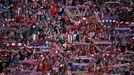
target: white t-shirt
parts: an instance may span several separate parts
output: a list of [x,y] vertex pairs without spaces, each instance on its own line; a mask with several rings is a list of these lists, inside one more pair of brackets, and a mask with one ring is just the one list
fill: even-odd
[[33,34],[32,38],[35,42],[36,38],[36,34]]

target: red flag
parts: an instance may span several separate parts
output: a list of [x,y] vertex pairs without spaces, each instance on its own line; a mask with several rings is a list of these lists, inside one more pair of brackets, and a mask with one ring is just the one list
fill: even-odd
[[55,15],[57,10],[56,7],[52,7],[50,10],[51,15],[54,16]]

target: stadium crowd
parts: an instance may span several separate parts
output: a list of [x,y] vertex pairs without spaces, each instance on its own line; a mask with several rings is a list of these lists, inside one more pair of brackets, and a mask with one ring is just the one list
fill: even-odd
[[[1,54],[0,61],[0,73],[7,74],[18,75],[26,71],[35,72],[40,72],[44,75],[72,75],[71,71],[77,72],[84,71],[82,72],[92,73],[96,75],[109,74],[134,75],[134,62],[134,34],[133,36],[134,28],[134,7],[133,0],[0,0],[0,50],[1,48],[0,56]],[[123,64],[123,67],[120,68],[119,64]],[[111,66],[115,64],[117,66]]]

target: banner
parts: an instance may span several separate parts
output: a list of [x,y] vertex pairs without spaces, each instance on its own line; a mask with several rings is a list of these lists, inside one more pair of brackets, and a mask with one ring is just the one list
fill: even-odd
[[5,31],[12,30],[16,30],[16,28],[6,27],[2,27],[1,26],[0,31],[4,30]]
[[66,9],[70,9],[79,8],[89,8],[89,6],[83,5],[79,5],[75,6],[67,6]]
[[73,63],[73,65],[82,66],[88,66],[90,64],[88,63]]
[[115,28],[115,30],[119,30],[126,31],[131,31],[131,29],[129,28]]
[[18,62],[21,64],[36,64],[37,60],[24,60],[22,61]]
[[67,14],[71,17],[78,16],[82,16],[82,13],[78,14]]
[[97,41],[95,42],[93,43],[95,44],[112,44],[112,41]]

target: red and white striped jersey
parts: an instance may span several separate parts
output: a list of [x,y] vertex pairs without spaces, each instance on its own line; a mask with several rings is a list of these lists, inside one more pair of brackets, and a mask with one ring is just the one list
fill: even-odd
[[67,38],[68,43],[73,43],[73,34],[69,34],[68,33]]

